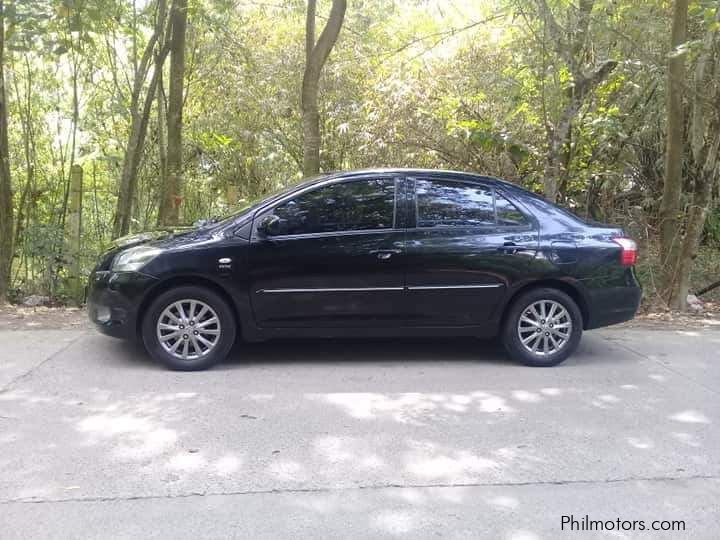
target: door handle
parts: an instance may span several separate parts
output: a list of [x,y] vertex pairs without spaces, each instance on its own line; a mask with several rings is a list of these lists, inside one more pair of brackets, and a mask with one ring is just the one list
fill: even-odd
[[526,248],[518,245],[513,242],[505,242],[502,247],[498,247],[498,251],[508,254],[514,254],[526,250]]
[[401,253],[401,250],[395,249],[388,249],[384,250],[373,250],[369,253],[376,255],[379,260],[388,260],[395,254]]

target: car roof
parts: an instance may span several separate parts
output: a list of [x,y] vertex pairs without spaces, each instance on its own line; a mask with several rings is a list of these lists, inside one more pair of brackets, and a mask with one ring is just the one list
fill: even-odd
[[408,175],[441,176],[472,181],[497,184],[526,191],[524,188],[511,182],[494,177],[473,172],[441,169],[407,168],[371,168],[341,171],[333,171],[311,179],[301,184],[310,185],[314,183],[323,181],[344,179],[369,175]]
[[328,173],[325,178],[335,178],[371,175],[376,174],[380,175],[384,174],[401,175],[440,175],[460,177],[467,177],[471,179],[486,181],[502,181],[496,178],[471,172],[439,169],[407,168],[367,168],[362,169],[343,171],[337,171]]

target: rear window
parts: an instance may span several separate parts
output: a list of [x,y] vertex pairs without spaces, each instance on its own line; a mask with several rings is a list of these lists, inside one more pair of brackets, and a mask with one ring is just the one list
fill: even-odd
[[524,204],[534,207],[545,214],[547,214],[550,209],[550,213],[557,212],[566,217],[571,219],[574,223],[587,224],[586,220],[576,214],[572,210],[550,202],[542,196],[525,189],[517,186],[513,186],[512,190],[521,194]]

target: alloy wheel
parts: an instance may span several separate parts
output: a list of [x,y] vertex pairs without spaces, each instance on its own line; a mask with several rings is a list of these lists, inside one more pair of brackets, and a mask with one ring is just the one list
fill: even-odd
[[517,333],[524,348],[533,354],[542,357],[551,355],[562,349],[569,341],[573,329],[570,314],[562,304],[553,300],[538,300],[527,306],[520,316],[517,326]]
[[156,326],[156,332],[159,342],[164,349],[176,358],[182,360],[195,360],[205,356],[213,350],[220,340],[221,332],[220,320],[216,312],[207,304],[201,301],[192,299],[183,299],[174,302],[165,308],[159,317]]

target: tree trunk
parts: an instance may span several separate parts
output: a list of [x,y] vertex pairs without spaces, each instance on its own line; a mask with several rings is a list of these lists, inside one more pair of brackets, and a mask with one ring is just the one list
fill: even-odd
[[663,288],[668,292],[672,290],[678,274],[675,253],[679,252],[680,232],[680,200],[682,188],[683,157],[684,149],[684,120],[683,101],[685,77],[685,54],[677,54],[676,48],[687,41],[687,22],[688,0],[675,0],[671,38],[671,55],[668,61],[667,98],[665,177],[659,215],[660,223],[660,260],[663,271]]
[[69,213],[65,228],[65,253],[69,261],[69,273],[68,280],[72,297],[79,306],[82,302],[81,255],[82,221],[83,169],[79,164],[74,164],[70,171],[70,184]]
[[166,98],[162,72],[160,72],[160,76],[157,87],[157,127],[158,133],[157,138],[159,161],[159,180],[158,191],[160,195],[154,199],[158,205],[158,211],[162,204],[162,193],[167,180],[167,140],[166,136],[167,122],[167,102]]
[[[701,238],[712,196],[712,189],[715,182],[720,144],[720,111],[716,109],[720,104],[720,87],[718,82],[712,78],[709,68],[714,62],[715,39],[717,31],[713,26],[706,34],[703,41],[703,49],[698,58],[694,72],[693,85],[693,103],[690,130],[691,156],[696,172],[691,204],[688,209],[682,246],[677,248],[678,260],[670,266],[676,267],[676,275],[669,293],[669,303],[671,308],[684,311],[689,290],[690,275]],[[715,22],[720,22],[720,10],[716,13]]]
[[171,12],[171,18],[172,32],[170,42],[171,59],[169,77],[169,88],[167,118],[167,173],[161,194],[161,201],[158,218],[158,224],[163,225],[174,225],[178,223],[183,190],[182,173],[182,123],[184,78],[185,72],[185,41],[187,21],[187,0],[175,0]]
[[316,0],[308,0],[308,7],[306,23],[306,64],[303,79],[301,101],[303,125],[303,173],[306,177],[318,174],[320,170],[320,148],[321,142],[319,121],[320,117],[317,103],[319,79],[324,65],[337,39],[342,26],[347,5],[346,0],[334,0],[328,20],[316,44],[314,45]]
[[123,164],[120,193],[118,199],[118,204],[113,232],[114,238],[128,234],[130,226],[132,211],[132,203],[137,187],[137,176],[143,148],[145,142],[151,109],[158,83],[159,71],[154,71],[144,99],[142,111],[136,111],[132,118],[130,135]]
[[[32,113],[32,102],[33,74],[27,52],[24,56],[24,62],[26,70],[26,83],[23,88],[24,98],[24,104],[19,116],[21,121],[26,171],[26,180],[16,210],[15,228],[13,245],[16,250],[21,243],[23,233],[27,224],[28,216],[27,210],[31,198],[31,194],[35,186],[35,146]],[[15,94],[19,103],[23,97],[17,82],[18,77],[14,77]]]
[[136,184],[134,176],[137,172],[141,147],[144,142],[144,134],[141,129],[142,120],[136,105],[135,110],[131,111],[131,121],[130,132],[123,161],[118,197],[112,236],[115,238],[129,234],[133,195]]
[[578,112],[573,105],[566,108],[557,126],[548,130],[548,148],[546,153],[544,173],[544,195],[546,199],[552,202],[556,202],[560,180],[565,171],[563,156],[565,145],[569,138],[572,120]]
[[[114,238],[128,234],[132,215],[132,206],[137,185],[137,175],[145,141],[151,108],[155,95],[158,82],[168,50],[164,42],[160,38],[163,32],[167,15],[167,5],[166,0],[158,0],[157,18],[155,28],[148,42],[134,76],[133,88],[130,107],[131,125],[122,168],[113,232]],[[160,43],[160,50],[156,55],[153,73],[144,98],[141,103],[142,90],[150,68],[150,62],[158,40]]]
[[682,311],[686,310],[686,304],[690,283],[690,275],[695,257],[700,243],[710,201],[714,176],[712,172],[704,171],[696,180],[696,187],[693,198],[693,204],[689,207],[684,239],[681,249],[678,249],[679,259],[676,264],[677,272],[677,277],[671,290],[669,298],[670,308]]
[[10,284],[12,261],[14,252],[13,239],[13,212],[12,189],[10,172],[8,132],[8,116],[4,72],[4,26],[5,22],[4,11],[4,1],[0,0],[0,305],[6,301]]

